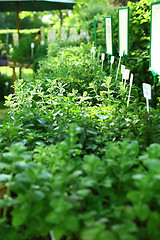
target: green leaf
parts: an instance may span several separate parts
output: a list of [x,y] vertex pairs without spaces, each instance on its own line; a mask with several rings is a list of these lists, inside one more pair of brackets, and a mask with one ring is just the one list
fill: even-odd
[[90,194],[91,190],[87,189],[81,189],[83,190],[78,190],[77,193],[80,197],[85,197]]
[[78,232],[80,227],[78,218],[74,215],[69,215],[69,216],[65,218],[65,225],[66,229],[72,232]]
[[101,232],[99,235],[99,238],[97,239],[102,240],[117,240],[116,236],[115,235],[115,234],[110,231],[103,231],[105,232]]
[[5,183],[10,179],[10,175],[8,174],[0,174],[0,182]]
[[155,158],[160,159],[160,144],[154,143],[150,145],[147,149],[149,153],[149,157],[151,158]]
[[29,205],[24,203],[20,208],[14,208],[14,210],[12,212],[12,223],[14,227],[18,227],[22,225],[27,221],[27,217],[29,216],[30,211],[30,207]]
[[127,199],[128,199],[134,204],[135,204],[139,201],[140,193],[137,191],[132,191],[127,194]]
[[136,205],[134,208],[136,213],[138,217],[141,221],[145,221],[149,216],[150,212],[150,210],[148,206],[149,205],[144,204],[142,205]]
[[160,230],[159,232],[160,226],[160,215],[158,211],[153,211],[151,214],[147,224],[148,236],[150,236],[150,239],[160,239]]

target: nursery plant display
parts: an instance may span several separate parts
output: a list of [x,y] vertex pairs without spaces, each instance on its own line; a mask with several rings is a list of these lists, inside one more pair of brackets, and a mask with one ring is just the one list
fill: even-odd
[[133,84],[132,95],[128,108],[127,103],[129,86],[124,87],[121,81],[115,81],[115,77],[109,77],[102,68],[97,48],[95,58],[90,52],[92,45],[83,44],[79,47],[69,48],[63,48],[56,53],[56,57],[51,55],[47,59],[40,62],[40,67],[35,78],[31,81],[25,80],[18,80],[15,84],[15,94],[6,97],[6,105],[12,108],[0,131],[0,182],[7,187],[6,193],[0,201],[1,216],[0,223],[0,234],[7,240],[27,239],[60,240],[94,240],[98,239],[123,240],[156,240],[160,238],[159,224],[160,226],[159,181],[160,120],[159,111],[150,107],[149,114],[146,110],[145,102],[138,102],[138,88]]

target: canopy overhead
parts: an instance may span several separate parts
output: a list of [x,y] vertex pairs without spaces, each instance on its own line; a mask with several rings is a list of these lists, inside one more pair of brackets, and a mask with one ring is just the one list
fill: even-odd
[[6,0],[4,1],[0,0],[0,12],[16,12],[17,14],[17,29],[19,33],[19,12],[22,11],[49,11],[54,10],[69,9],[73,9],[73,7],[76,3],[76,2],[69,0],[21,0]]

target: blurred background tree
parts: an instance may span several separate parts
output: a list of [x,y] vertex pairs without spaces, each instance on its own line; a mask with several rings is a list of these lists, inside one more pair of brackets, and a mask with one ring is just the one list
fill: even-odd
[[[37,12],[21,12],[20,15],[20,29],[27,29],[38,28],[42,25],[47,27],[48,25],[46,21],[44,24],[43,19],[44,14]],[[16,21],[16,13],[14,12],[6,13],[0,13],[1,23],[1,29],[7,29],[5,28],[11,29],[15,29],[17,28]]]

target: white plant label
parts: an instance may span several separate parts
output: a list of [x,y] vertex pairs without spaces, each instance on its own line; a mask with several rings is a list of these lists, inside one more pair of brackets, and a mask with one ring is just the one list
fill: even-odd
[[102,53],[101,57],[102,63],[102,70],[103,68],[103,63],[105,59],[105,53]]
[[61,29],[60,36],[61,40],[66,40],[67,39],[67,35],[65,31],[65,27],[61,27]]
[[116,76],[116,79],[115,80],[117,81],[119,70],[120,65],[121,61],[121,57],[124,55],[121,56],[120,54],[118,65]]
[[123,76],[125,69],[125,65],[121,65],[121,69],[122,79],[122,85],[123,83]]
[[123,75],[123,79],[128,80],[129,78],[130,70],[129,69],[125,69]]
[[77,29],[75,27],[71,27],[73,28],[70,28],[69,36],[69,40],[72,41],[72,42],[77,40],[78,38]]
[[105,59],[105,53],[102,53],[101,58],[103,62]]
[[106,37],[106,53],[112,55],[113,53],[112,38],[112,21],[111,17],[106,17],[105,20]]
[[111,64],[115,63],[114,62],[114,56],[111,56]]
[[57,34],[56,33],[56,29],[49,29],[48,32],[48,43],[55,42],[56,40]]
[[149,113],[149,99],[151,99],[151,85],[149,84],[143,83],[143,94],[146,99],[147,112]]
[[34,48],[34,43],[31,43],[31,48]]
[[122,57],[123,57],[124,50],[122,48],[119,53],[119,56]]
[[123,52],[125,51],[121,49],[119,53],[119,61],[116,75],[116,82],[117,80],[119,71],[121,60],[122,56],[123,58]]
[[111,56],[110,64],[111,62],[110,71],[110,77],[112,73],[112,66],[114,62],[114,56]]
[[13,33],[13,40],[14,46],[19,46],[19,34],[17,33]]
[[126,80],[130,79],[129,78],[130,70],[129,69],[125,69],[123,75],[123,79],[125,80],[124,83],[124,88],[125,90]]
[[40,44],[43,45],[45,44],[44,40],[41,40]]
[[31,43],[31,57],[33,57],[34,45],[34,43]]
[[150,57],[150,70],[153,71],[159,75],[160,75],[160,2],[153,2],[151,5],[151,40]]
[[91,50],[91,54],[94,54],[95,56],[95,48],[97,47],[92,47]]
[[125,65],[121,65],[121,72],[122,76],[125,70]]
[[130,79],[130,86],[128,98],[127,105],[128,108],[129,104],[131,94],[131,90],[133,83],[133,74],[131,74]]
[[143,83],[143,94],[145,98],[151,99],[151,85],[149,84]]
[[119,25],[119,50],[120,52],[123,48],[123,54],[128,55],[128,44],[129,38],[128,40],[129,31],[128,33],[129,25],[129,8],[120,8],[118,9],[119,17],[118,21]]

